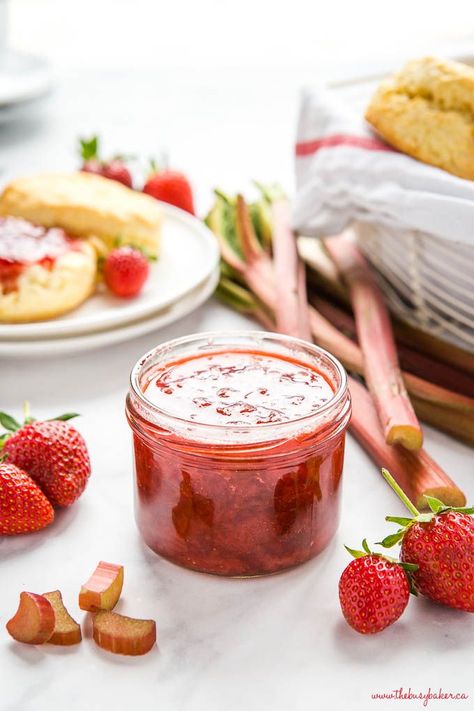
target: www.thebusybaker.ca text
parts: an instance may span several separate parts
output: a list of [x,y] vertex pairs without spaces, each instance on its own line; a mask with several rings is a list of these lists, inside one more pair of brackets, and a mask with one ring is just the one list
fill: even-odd
[[410,686],[406,691],[403,686],[401,688],[385,692],[375,692],[370,695],[373,700],[415,700],[422,701],[422,705],[426,707],[430,701],[449,700],[458,700],[462,701],[469,699],[469,694],[462,692],[447,692],[440,688],[436,691],[432,690],[430,686],[427,691],[414,692]]

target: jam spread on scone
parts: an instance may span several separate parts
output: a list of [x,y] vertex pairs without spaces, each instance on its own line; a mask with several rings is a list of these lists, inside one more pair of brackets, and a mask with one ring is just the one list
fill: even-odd
[[0,280],[4,293],[17,289],[18,277],[26,267],[36,263],[46,268],[50,269],[57,258],[67,252],[78,248],[78,242],[67,235],[62,228],[46,228],[31,223],[23,219],[8,216],[0,218]]

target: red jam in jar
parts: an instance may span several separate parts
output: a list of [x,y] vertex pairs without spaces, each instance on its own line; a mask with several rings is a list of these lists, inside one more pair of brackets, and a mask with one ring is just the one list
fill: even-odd
[[344,369],[334,357],[309,343],[279,335],[252,332],[196,335],[163,344],[139,360],[132,372],[131,387],[127,400],[127,416],[133,432],[136,485],[136,517],[141,534],[150,548],[171,561],[196,570],[228,576],[253,576],[277,572],[311,559],[327,545],[337,528],[345,433],[350,416],[350,402]]

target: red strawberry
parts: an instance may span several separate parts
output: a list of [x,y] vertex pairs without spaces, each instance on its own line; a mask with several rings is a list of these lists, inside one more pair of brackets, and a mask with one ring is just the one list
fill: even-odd
[[104,279],[107,286],[115,295],[126,298],[136,296],[141,290],[149,274],[149,264],[145,255],[140,251],[131,247],[125,246],[112,250],[106,258],[104,265]]
[[24,470],[36,482],[53,506],[69,506],[82,494],[90,474],[90,461],[86,445],[81,434],[65,420],[71,418],[74,414],[65,415],[58,419],[37,422],[27,417],[26,424],[21,425],[4,413],[0,413],[0,422],[13,432],[4,436],[3,452],[6,456],[9,463],[13,464]]
[[124,159],[118,156],[105,162],[99,158],[99,140],[98,136],[94,136],[89,140],[80,139],[80,150],[83,161],[81,171],[98,174],[109,179],[117,181],[130,188],[133,188],[133,182],[131,174],[126,165]]
[[174,170],[166,169],[158,172],[155,162],[152,162],[152,172],[143,188],[143,192],[157,199],[175,206],[195,215],[192,189],[187,177],[182,173]]
[[341,608],[344,616],[349,625],[362,634],[370,634],[379,632],[395,622],[402,614],[408,603],[410,592],[410,584],[404,565],[386,558],[370,551],[364,539],[363,544],[364,551],[348,551],[356,557],[344,570],[339,582],[339,596]]
[[426,496],[432,513],[421,514],[408,499],[404,493],[386,470],[382,470],[385,478],[413,515],[413,518],[387,516],[387,520],[397,523],[402,526],[396,533],[386,537],[381,543],[387,548],[401,541],[401,561],[416,564],[417,569],[412,575],[413,586],[417,592],[439,603],[468,612],[474,612],[474,518],[470,514],[474,513],[474,508],[460,507],[448,507],[436,498]]
[[11,535],[36,531],[48,526],[54,519],[54,511],[51,504],[38,486],[26,473],[16,466],[5,461],[0,463],[0,535]]

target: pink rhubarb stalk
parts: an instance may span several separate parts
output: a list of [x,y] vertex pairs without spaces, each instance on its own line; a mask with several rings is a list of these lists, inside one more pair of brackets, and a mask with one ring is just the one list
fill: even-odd
[[[412,348],[404,343],[397,343],[397,348],[401,365],[408,373],[402,372],[407,386],[406,374],[409,373],[423,379],[425,375],[429,374],[430,382],[447,390],[472,398],[474,397],[474,377],[468,373],[458,368]],[[356,326],[353,316],[333,302],[315,295],[311,295],[311,302],[321,315],[340,331],[347,335],[352,339],[356,338]],[[408,387],[408,391],[411,397],[414,393]],[[456,398],[456,403],[461,405],[461,400]],[[447,397],[449,392],[443,393]],[[470,404],[474,405],[474,401]]]
[[449,506],[465,506],[466,499],[463,493],[443,470],[429,455],[423,448],[417,452],[410,451],[398,445],[387,446],[370,395],[363,385],[350,378],[350,390],[352,401],[353,411],[364,414],[360,417],[353,417],[351,424],[351,432],[379,467],[388,468],[397,482],[417,508],[426,508],[426,500],[423,496],[428,495],[439,499]]
[[364,372],[367,384],[371,393],[384,431],[387,444],[400,444],[410,450],[420,450],[423,440],[422,431],[407,392],[401,373],[390,319],[382,293],[375,280],[368,264],[354,243],[344,235],[326,240],[326,246],[341,275],[349,287],[351,301],[355,317],[359,343],[364,357]]
[[308,313],[306,291],[305,267],[298,257],[295,242],[295,238],[290,226],[290,211],[289,204],[286,198],[280,198],[272,202],[273,240],[273,254],[274,278],[276,297],[276,323],[277,331],[307,340],[311,340],[311,334]]
[[[390,446],[386,444],[371,397],[362,385],[349,378],[349,385],[353,401],[351,431],[377,463],[390,466],[399,484],[408,491],[409,496],[422,508],[427,508],[427,502],[423,500],[423,494],[435,491],[439,493],[439,498],[457,502],[466,501],[463,494],[444,471],[434,462],[424,450],[418,453],[408,451],[398,446]],[[245,218],[246,239],[251,241],[254,246],[252,250],[252,266],[239,258],[221,236],[220,240],[223,247],[222,256],[238,273],[250,288],[254,295],[267,309],[269,314],[276,311],[277,303],[273,265],[269,256],[252,238],[253,228]],[[311,306],[309,312],[311,330],[319,344],[327,347],[351,369],[357,370],[362,368],[362,356],[359,347],[335,328]],[[263,313],[261,308],[252,309],[252,296],[245,296],[243,287],[236,285],[235,290],[223,289],[221,295],[229,302],[243,308],[246,313],[256,315],[258,319]],[[248,215],[246,204],[242,197],[240,219]],[[264,280],[255,279],[256,261]],[[271,316],[264,314],[263,326],[268,327]],[[286,301],[280,305],[280,310],[285,307]],[[415,479],[411,484],[412,472]],[[239,231],[242,235],[242,224]]]

